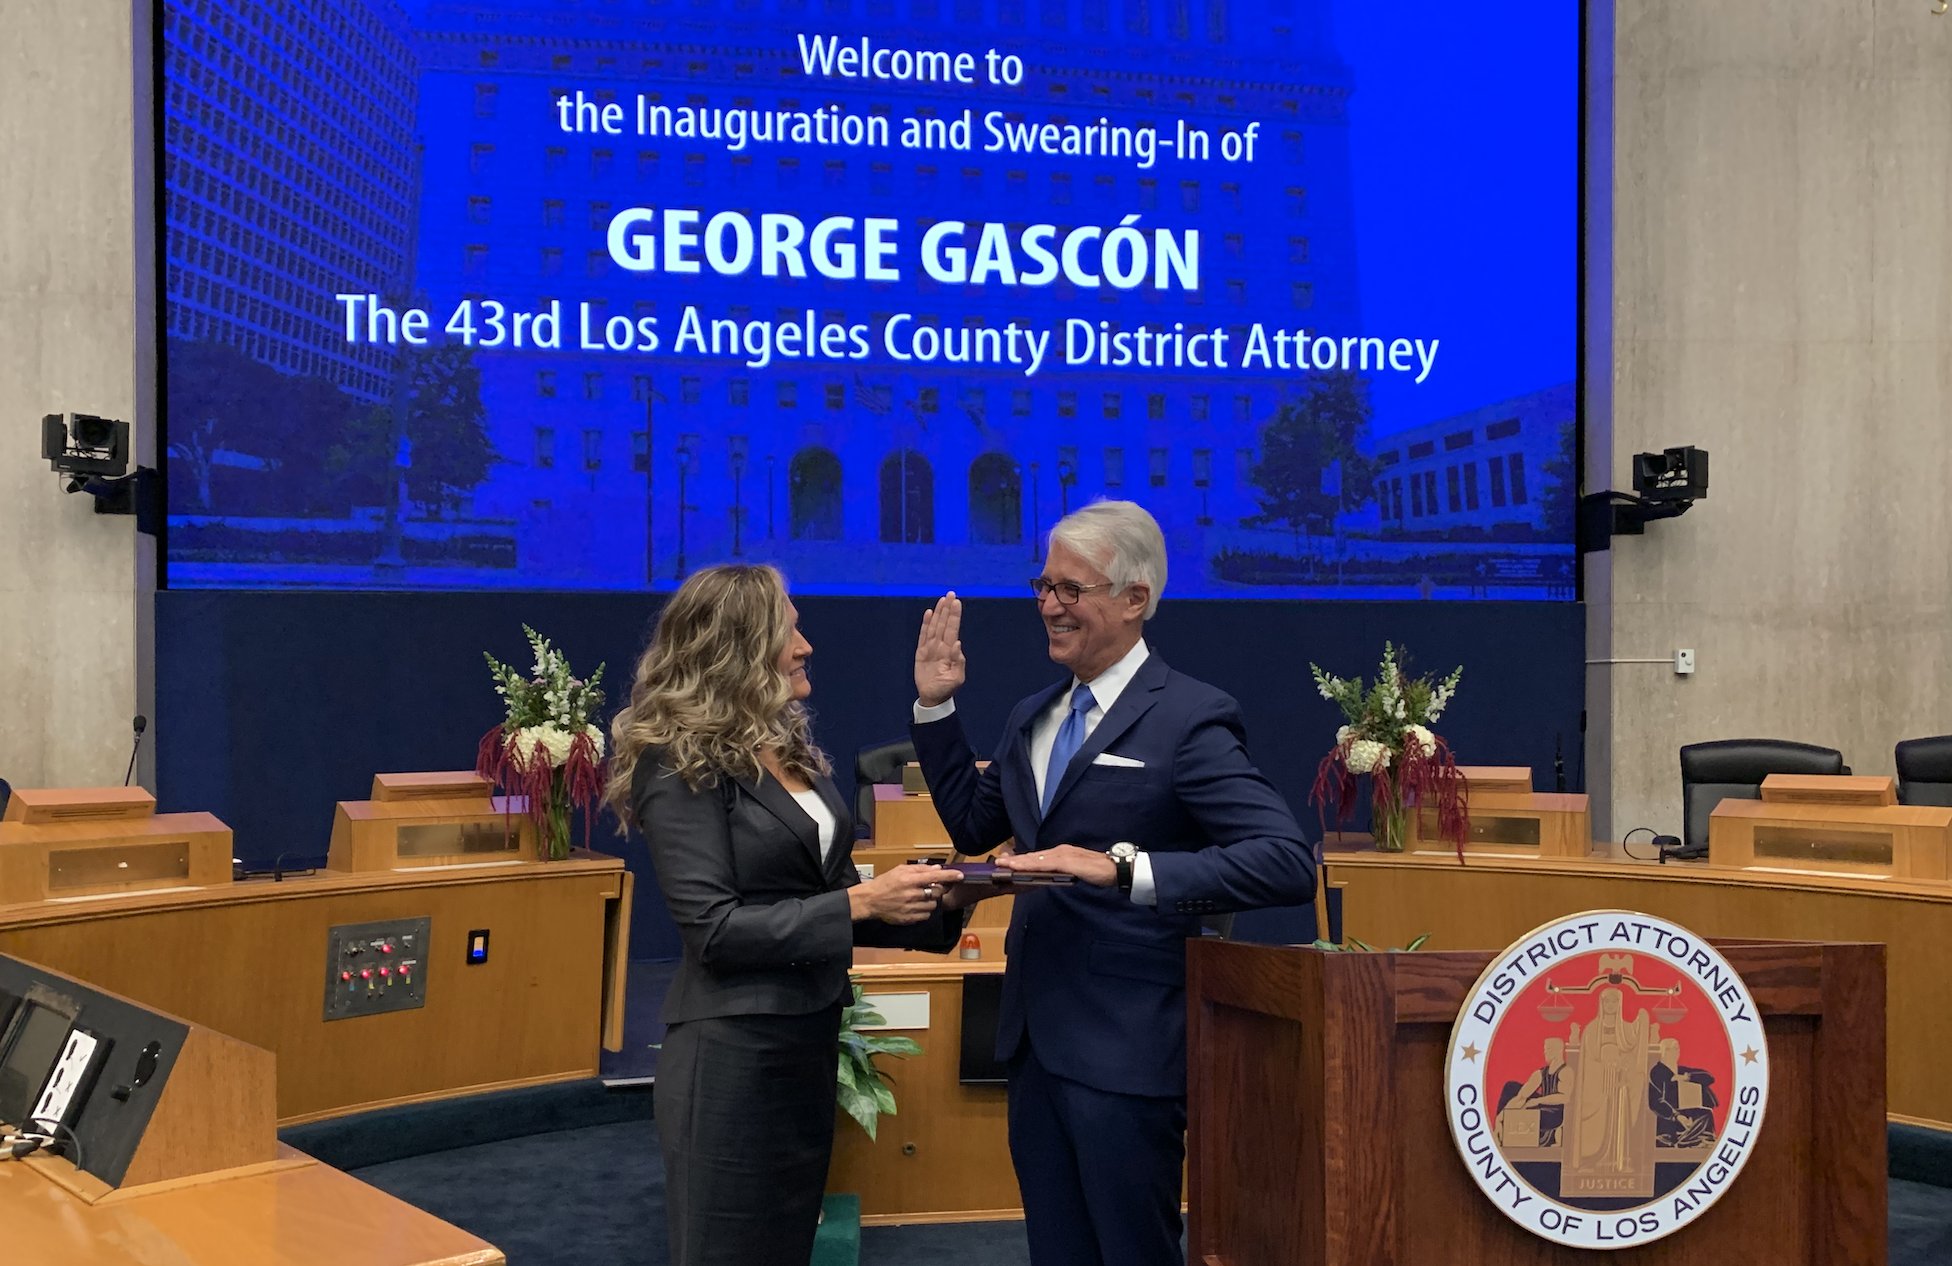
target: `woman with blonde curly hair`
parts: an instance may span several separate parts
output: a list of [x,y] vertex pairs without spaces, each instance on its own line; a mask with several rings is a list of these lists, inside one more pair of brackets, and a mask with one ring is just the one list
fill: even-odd
[[855,943],[948,950],[959,937],[961,918],[940,908],[942,892],[962,876],[940,867],[904,864],[861,883],[851,862],[852,820],[809,727],[807,661],[811,652],[780,574],[770,566],[728,565],[700,570],[666,604],[636,671],[629,704],[613,721],[614,756],[606,800],[638,826],[648,841],[663,895],[683,939],[683,956],[662,1011],[668,1027],[655,1088],[672,1266],[805,1266],[811,1254],[834,1135],[839,1016],[851,993],[848,974]]

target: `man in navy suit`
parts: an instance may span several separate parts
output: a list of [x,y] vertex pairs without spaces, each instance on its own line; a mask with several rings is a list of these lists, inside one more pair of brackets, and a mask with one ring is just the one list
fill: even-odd
[[[1015,840],[998,865],[1017,874],[1060,873],[1074,877],[1068,886],[1020,884],[1005,945],[1007,964],[998,1023],[998,1058],[1009,1064],[1009,1137],[1035,1266],[1165,1266],[1182,1262],[1180,1204],[1186,1111],[1185,941],[1200,934],[1200,916],[1308,902],[1316,885],[1313,859],[1289,807],[1248,758],[1239,707],[1228,694],[1171,670],[1142,638],[1167,579],[1164,537],[1149,512],[1130,502],[1098,502],[1065,518],[1052,530],[1046,565],[1033,584],[1052,659],[1070,675],[1016,705],[991,763],[979,772],[952,700],[965,678],[958,599],[951,592],[925,615],[917,650],[914,742],[938,812],[959,852],[979,855]],[[983,890],[961,884],[943,902],[963,905]]]

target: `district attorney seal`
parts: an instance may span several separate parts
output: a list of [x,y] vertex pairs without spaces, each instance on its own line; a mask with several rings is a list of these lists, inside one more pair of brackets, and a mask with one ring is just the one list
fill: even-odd
[[1577,1248],[1612,1249],[1647,1243],[1688,1226],[1730,1187],[1754,1150],[1768,1098],[1768,1048],[1756,1004],[1741,978],[1705,939],[1663,919],[1622,911],[1590,911],[1537,928],[1496,957],[1469,992],[1453,1029],[1446,1067],[1447,1119],[1460,1156],[1480,1189],[1506,1215],[1542,1238]]

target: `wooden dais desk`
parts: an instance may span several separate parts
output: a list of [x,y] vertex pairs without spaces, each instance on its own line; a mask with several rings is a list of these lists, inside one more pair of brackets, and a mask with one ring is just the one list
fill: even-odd
[[[628,941],[628,875],[620,858],[583,853],[559,862],[522,861],[358,873],[335,872],[0,906],[0,953],[16,955],[272,1051],[278,1058],[278,1118],[285,1125],[367,1109],[595,1076],[603,1041],[620,1042]],[[422,1008],[328,1023],[323,1017],[328,932],[335,926],[426,916],[433,921],[425,965],[426,1003]],[[464,943],[474,928],[493,932],[487,962],[469,966]]]
[[280,1146],[278,1160],[249,1172],[232,1171],[110,1195],[92,1205],[41,1171],[67,1162],[39,1159],[0,1164],[0,1226],[5,1226],[9,1260],[64,1266],[384,1266],[501,1266],[506,1257],[490,1244],[293,1149]]

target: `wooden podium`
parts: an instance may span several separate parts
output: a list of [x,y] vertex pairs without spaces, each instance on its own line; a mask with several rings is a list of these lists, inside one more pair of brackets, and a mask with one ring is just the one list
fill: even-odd
[[[1451,1024],[1493,953],[1354,954],[1203,940],[1189,946],[1189,1262],[1194,1266],[1415,1266],[1434,1262],[1588,1263],[1595,1255],[1537,1238],[1510,1220],[1477,1189],[1453,1145],[1445,1118],[1444,1075]],[[1748,1167],[1712,1209],[1671,1236],[1618,1254],[1632,1263],[1773,1262],[1872,1266],[1886,1261],[1884,946],[1790,942],[1718,942],[1762,1009],[1774,1090]]]

